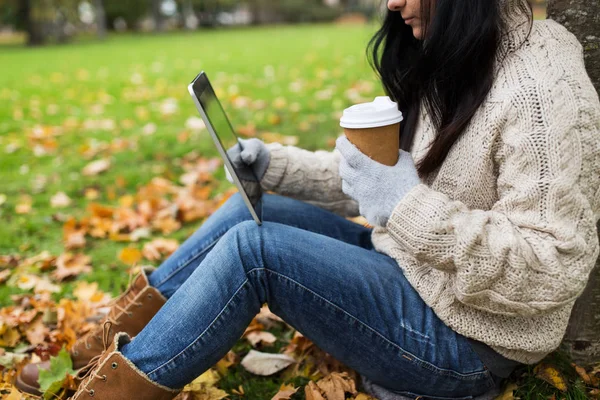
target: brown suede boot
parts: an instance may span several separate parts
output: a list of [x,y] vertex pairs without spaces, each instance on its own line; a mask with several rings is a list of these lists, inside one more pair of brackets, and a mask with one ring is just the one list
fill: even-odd
[[[108,333],[108,342],[112,341],[114,334],[121,331],[133,336],[137,335],[159,310],[166,301],[163,295],[156,289],[150,285],[145,270],[134,278],[133,282],[125,292],[114,301],[106,318],[100,325],[76,341],[70,352],[74,370],[77,370],[85,366],[96,356],[100,355],[104,351],[103,340],[103,323],[108,320],[112,323]],[[26,365],[16,379],[15,386],[21,391],[35,395],[40,395],[38,379],[40,369],[49,369],[50,365],[49,360],[39,363],[33,363]]]
[[130,361],[124,357],[120,350],[123,345],[130,342],[130,336],[123,332],[119,332],[114,337],[108,349],[99,356],[93,359],[88,366],[82,369],[79,378],[81,382],[77,391],[69,400],[83,400],[92,397],[99,400],[170,400],[176,397],[181,391],[168,388],[152,381]]

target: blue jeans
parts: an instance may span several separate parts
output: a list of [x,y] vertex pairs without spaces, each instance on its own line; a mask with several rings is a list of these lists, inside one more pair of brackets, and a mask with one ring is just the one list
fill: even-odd
[[370,238],[371,230],[331,212],[298,200],[271,194],[263,195],[263,226],[257,226],[238,193],[225,203],[169,258],[149,276],[150,283],[169,299],[144,329],[122,349],[123,354],[152,380],[170,388],[181,388],[215,364],[233,347],[264,303],[276,314],[329,354],[375,383],[407,396],[425,396],[432,399],[469,398],[487,391],[494,385],[492,377],[465,337],[453,331],[438,318],[408,282],[394,259],[374,250]]

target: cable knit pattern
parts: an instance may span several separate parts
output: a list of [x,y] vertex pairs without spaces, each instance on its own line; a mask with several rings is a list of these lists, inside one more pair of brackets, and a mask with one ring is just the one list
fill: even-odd
[[[395,207],[386,227],[375,227],[372,236],[375,249],[395,259],[410,282],[444,323],[462,335],[484,342],[505,357],[533,365],[558,347],[564,335],[575,299],[582,293],[600,251],[596,227],[600,211],[600,101],[585,69],[581,44],[563,26],[551,20],[534,21],[529,39],[521,45],[530,28],[523,10],[525,0],[499,0],[509,30],[504,33],[500,49],[493,88],[461,137],[452,148],[442,166],[410,191]],[[270,190],[315,204],[345,216],[355,216],[359,207],[342,192],[338,174],[339,152],[310,152],[293,147],[270,144],[272,160],[262,184]],[[430,117],[423,106],[411,153],[416,163],[424,157],[435,134]]]

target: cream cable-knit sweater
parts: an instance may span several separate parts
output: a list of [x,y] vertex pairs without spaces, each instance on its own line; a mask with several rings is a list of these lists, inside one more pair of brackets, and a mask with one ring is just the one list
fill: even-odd
[[[596,223],[600,217],[600,102],[584,66],[582,47],[575,37],[559,24],[551,20],[534,22],[529,40],[519,48],[530,26],[522,12],[526,0],[498,0],[512,32],[504,33],[500,50],[509,54],[502,62],[497,61],[495,82],[489,95],[438,171],[413,189],[395,208],[386,227],[376,227],[371,235],[375,249],[394,258],[409,281],[444,323],[462,335],[484,342],[506,357],[523,363],[534,364],[559,346],[565,332],[574,301],[583,291],[599,253]],[[358,204],[342,192],[338,168],[340,155],[337,150],[312,152],[295,147],[270,143],[271,163],[261,183],[264,189],[308,202],[347,217],[358,216]],[[426,111],[423,107],[411,153],[416,162],[423,158],[435,133]]]

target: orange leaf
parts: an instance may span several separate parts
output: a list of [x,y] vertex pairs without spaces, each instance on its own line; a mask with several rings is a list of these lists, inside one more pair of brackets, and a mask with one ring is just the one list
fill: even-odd
[[127,248],[122,249],[118,257],[122,262],[128,265],[133,265],[140,261],[142,257],[142,253],[138,249],[129,247]]
[[273,396],[271,400],[289,400],[293,394],[297,392],[299,388],[293,388],[295,387],[291,384],[287,385],[283,384],[280,387],[278,392]]

